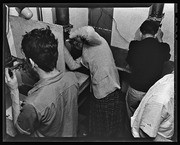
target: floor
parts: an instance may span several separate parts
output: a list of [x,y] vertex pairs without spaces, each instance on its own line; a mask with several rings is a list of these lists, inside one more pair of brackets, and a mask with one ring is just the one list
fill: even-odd
[[[88,134],[88,118],[89,104],[89,100],[87,99],[83,104],[83,105],[79,107],[79,116],[78,133],[78,137],[83,137],[84,139],[88,138],[87,139],[91,138]],[[124,116],[124,127],[122,133],[119,134],[118,141],[126,141],[131,140],[133,139],[130,132],[130,124],[127,124],[128,121],[127,118],[126,114],[127,116],[126,110],[125,101],[121,104],[123,105],[122,108],[124,111],[123,118]],[[84,94],[81,95],[88,95],[88,92],[84,91]],[[122,97],[126,98],[125,97],[125,93],[122,93]]]
[[86,137],[88,134],[88,122],[89,106],[89,99],[87,98],[91,97],[89,95],[89,90],[90,90],[89,86],[80,94],[78,102],[79,104],[83,98],[86,97],[86,99],[80,107],[79,105],[78,114],[79,112],[78,117],[78,137]]

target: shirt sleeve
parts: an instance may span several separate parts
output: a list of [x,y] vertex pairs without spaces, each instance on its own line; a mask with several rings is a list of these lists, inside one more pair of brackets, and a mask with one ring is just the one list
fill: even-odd
[[74,70],[80,68],[82,66],[80,62],[81,61],[76,60],[78,61],[75,61],[65,46],[64,47],[64,55],[65,63],[66,63],[70,70]]
[[20,133],[23,134],[29,135],[31,134],[37,129],[38,125],[38,118],[37,113],[34,107],[30,104],[24,104],[22,107],[21,111],[18,117],[18,119],[16,125],[17,128]]
[[148,104],[145,106],[143,114],[142,113],[142,118],[140,123],[140,127],[148,136],[153,138],[156,137],[159,127],[160,124],[163,119],[162,115],[163,109],[163,104],[157,103],[158,102],[153,102],[149,104]]

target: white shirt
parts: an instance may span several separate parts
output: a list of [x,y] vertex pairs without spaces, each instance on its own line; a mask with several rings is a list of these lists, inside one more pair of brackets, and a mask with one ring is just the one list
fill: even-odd
[[115,61],[114,60],[113,55],[109,46],[105,39],[102,37],[96,32],[95,32],[93,28],[89,26],[85,26],[81,28],[70,34],[70,38],[72,38],[78,35],[82,36],[92,43],[97,44],[99,44],[98,45],[83,47],[81,61],[79,58],[75,61],[73,60],[67,51],[69,50],[65,50],[65,61],[71,70],[76,69],[79,67],[80,62],[86,67],[91,70],[90,71],[91,79],[91,84],[94,95],[97,99],[100,99],[105,97],[117,89],[121,89],[120,88],[119,76],[118,71],[115,65]]
[[133,136],[136,138],[140,137],[139,133],[139,129],[141,129],[149,136],[155,138],[155,141],[166,141],[170,140],[174,133],[174,74],[170,74],[166,75],[155,83],[148,91],[142,100],[131,119],[131,127]]

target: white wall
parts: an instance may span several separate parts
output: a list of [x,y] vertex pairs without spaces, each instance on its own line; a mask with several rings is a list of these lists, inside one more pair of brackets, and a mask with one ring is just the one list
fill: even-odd
[[37,8],[35,7],[29,7],[29,8],[32,12],[33,13],[33,17],[30,19],[34,20],[38,20],[37,13]]
[[46,22],[52,24],[53,22],[52,8],[42,8],[42,12],[43,22]]
[[172,4],[165,4],[164,7],[164,11],[163,11],[165,14],[164,19],[162,21],[162,31],[164,32],[163,41],[169,44],[170,46],[171,52],[170,50],[171,56],[170,60],[174,61],[174,45],[175,47],[174,42],[174,32],[175,34],[174,29],[175,24],[174,19],[175,19],[174,14],[174,4],[170,3]]
[[16,11],[15,7],[10,7],[9,10],[10,8],[9,15],[13,15],[18,16],[18,12]]
[[[112,34],[111,45],[117,47],[125,49],[128,49],[129,42],[134,39],[134,35],[136,31],[144,20],[148,17],[149,8],[114,8],[114,11],[113,16],[116,21],[116,22],[113,21],[112,30]],[[116,24],[117,23],[117,27],[119,31],[119,34],[116,28]],[[124,40],[124,39],[128,41],[127,42],[125,41]]]
[[[120,35],[119,35],[117,30],[115,26],[116,26],[114,20],[113,23],[112,30],[112,34],[111,45],[117,47],[125,49],[129,50],[128,49],[128,42],[129,42],[134,39],[135,33],[144,20],[146,20],[148,16],[149,12],[149,7],[145,8],[114,8],[114,12],[113,16],[117,23],[119,32],[120,32]],[[162,21],[162,31],[164,32],[163,41],[168,43],[170,46],[171,52],[170,50],[171,56],[170,60],[174,61],[174,4],[172,3],[165,3],[164,5],[164,9],[163,13],[165,13],[165,16],[163,20]]]
[[84,26],[88,25],[88,8],[69,8],[69,14],[70,24],[74,25],[73,26],[72,31],[73,31],[78,28]]

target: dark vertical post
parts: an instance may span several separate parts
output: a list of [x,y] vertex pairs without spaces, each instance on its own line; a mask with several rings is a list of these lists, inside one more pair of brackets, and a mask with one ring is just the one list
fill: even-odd
[[64,41],[69,38],[69,34],[70,30],[73,26],[69,23],[69,8],[55,8],[56,20],[56,22],[55,23],[63,26],[64,37]]
[[164,3],[154,3],[151,7],[150,9],[149,16],[158,18],[162,18],[163,17],[163,13]]
[[37,8],[37,16],[39,21],[43,21],[42,10],[42,8],[38,7]]
[[56,24],[63,25],[68,25],[69,23],[69,8],[56,8],[55,12],[56,10]]

